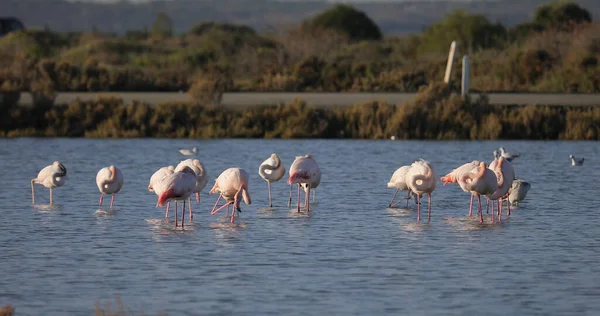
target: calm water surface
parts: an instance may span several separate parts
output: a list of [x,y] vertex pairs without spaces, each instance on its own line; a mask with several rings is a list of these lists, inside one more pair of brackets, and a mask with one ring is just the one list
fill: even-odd
[[[1,139],[0,144],[0,167],[3,171],[3,185],[0,189],[0,304],[12,304],[20,315],[92,315],[95,302],[114,302],[118,293],[127,307],[150,314],[166,311],[169,315],[225,314],[264,315],[380,315],[596,315],[600,309],[600,247],[599,142],[435,142],[311,140],[288,141],[266,140],[100,140],[78,139]],[[417,224],[415,204],[411,202],[409,210],[386,208],[394,191],[385,187],[394,170],[421,157],[430,161],[441,176],[460,164],[476,159],[491,160],[493,150],[501,146],[522,153],[514,162],[517,176],[533,184],[525,202],[501,223],[479,224],[476,218],[467,218],[469,197],[455,185],[439,186],[433,194],[432,222]],[[164,209],[154,207],[157,197],[146,189],[151,174],[161,166],[175,165],[184,158],[177,149],[198,146],[199,156],[213,180],[227,167],[242,167],[250,173],[251,206],[242,205],[243,211],[236,227],[224,222],[222,212],[212,217],[209,212],[217,197],[207,193],[214,182],[210,181],[195,209],[194,223],[181,230],[164,221]],[[267,185],[257,174],[258,165],[274,151],[279,154],[287,169],[295,156],[313,153],[323,173],[312,215],[299,214],[287,207],[288,187],[283,180],[273,185],[274,208],[267,208]],[[98,211],[99,193],[94,180],[98,170],[112,163],[119,166],[126,181],[116,200],[115,213]],[[36,205],[31,205],[30,179],[53,160],[59,160],[69,169],[67,184],[54,190],[55,206],[49,207],[48,189],[36,185]],[[570,167],[570,153],[587,158],[583,167]]]

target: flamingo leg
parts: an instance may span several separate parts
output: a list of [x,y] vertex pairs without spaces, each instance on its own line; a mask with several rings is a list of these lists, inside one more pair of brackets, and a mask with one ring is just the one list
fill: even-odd
[[470,203],[469,215],[467,216],[471,217],[472,215],[472,210],[474,198],[474,196],[475,195],[471,194]]
[[406,197],[400,200],[399,200],[395,203],[390,206],[393,207],[394,207],[400,203],[404,200],[406,200],[406,208],[408,208],[408,201],[410,200],[411,196],[411,192],[412,191],[408,190],[408,193]]
[[32,198],[32,204],[35,204],[35,198],[34,185],[35,179],[32,179],[31,182]]
[[192,206],[191,197],[192,196],[188,197],[188,205],[190,221],[190,223],[193,219]]
[[511,214],[511,203],[507,200],[508,216],[512,215]]
[[289,200],[288,201],[288,208],[291,207],[292,195],[292,185],[290,184]]
[[168,221],[168,216],[169,212],[170,202],[167,202],[166,213],[165,212],[165,217]]
[[480,218],[480,223],[483,223],[483,216],[481,202],[481,197],[482,196],[478,195],[478,207]]
[[307,188],[308,188],[306,194],[306,199],[305,204],[307,213],[310,212],[310,185],[308,185]]
[[298,184],[297,199],[298,199],[297,202],[297,211],[299,214],[300,210],[300,184]]
[[112,194],[111,202],[110,205],[109,210],[112,210],[113,208],[115,198],[115,194]]
[[186,203],[186,199],[183,199],[182,217],[182,219],[181,226],[183,230],[184,227],[185,213]]
[[232,210],[230,222],[232,224],[236,223],[235,222],[235,211],[236,211],[234,207]]
[[214,215],[215,214],[222,209],[229,206],[229,205],[233,203],[234,202],[229,201],[231,202],[228,202],[222,206],[215,210],[211,212],[211,215]]
[[431,218],[431,193],[428,193],[428,223],[430,222]]
[[420,220],[420,205],[421,207],[420,198],[420,194],[417,194],[418,206],[418,213],[417,222],[421,221]]
[[225,209],[226,212],[225,217],[230,216],[229,213],[230,208],[230,204],[226,204],[227,206]]
[[53,191],[51,187],[50,189],[50,205],[54,204],[53,203]]
[[399,189],[396,189],[395,194],[394,194],[392,199],[388,207],[392,207],[393,203],[394,200],[396,196],[399,191]]
[[103,198],[104,194],[102,192],[99,200],[99,206],[102,206],[103,202]]
[[270,181],[267,181],[268,185],[268,189],[269,203],[270,203],[269,206],[272,207],[272,203],[271,188]]
[[[490,213],[489,212],[489,200],[490,199],[486,200],[486,214]],[[492,206],[492,212],[493,210],[493,204]]]
[[176,200],[175,203],[175,226],[178,227],[178,204]]
[[311,202],[316,202],[316,188],[312,189],[314,190],[313,193],[313,201]]
[[213,209],[211,211],[211,215],[212,215],[217,212],[214,212],[214,211],[218,204],[222,196],[220,194],[214,206],[213,205]]
[[200,202],[201,198],[200,200],[200,194],[198,191],[196,194],[196,199],[199,204]]
[[[492,217],[492,221],[493,223],[495,219],[494,216],[494,212],[495,214],[494,209],[494,207],[495,201],[492,201],[492,211],[491,215]],[[489,204],[489,201],[488,202]]]
[[498,221],[501,222],[502,218],[502,201],[500,198],[498,201]]

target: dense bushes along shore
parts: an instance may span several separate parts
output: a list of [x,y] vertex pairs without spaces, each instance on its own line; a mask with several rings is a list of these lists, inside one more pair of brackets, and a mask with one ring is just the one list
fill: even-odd
[[152,106],[140,103],[124,104],[120,99],[102,99],[43,108],[12,107],[0,120],[0,135],[7,137],[28,136],[57,137],[154,137],[177,138],[324,138],[387,139],[393,135],[398,139],[466,140],[513,139],[551,140],[555,139],[576,140],[600,140],[600,107],[563,107],[532,105],[526,106],[500,106],[490,105],[485,98],[474,100],[463,100],[459,95],[453,94],[444,84],[436,84],[422,88],[414,102],[397,105],[372,102],[346,107],[317,108],[299,100],[286,105],[235,108],[174,103]]
[[[191,86],[200,100],[219,102],[211,90],[243,91],[286,92],[319,91],[412,92],[443,77],[450,42],[455,39],[459,43],[458,56],[471,55],[471,89],[482,91],[600,92],[600,23],[594,22],[588,11],[571,2],[560,1],[539,7],[530,21],[509,27],[490,22],[485,16],[461,11],[451,12],[442,20],[426,28],[422,34],[395,36],[382,34],[376,23],[363,13],[347,5],[334,5],[329,9],[288,28],[277,28],[276,32],[257,32],[248,26],[202,21],[183,34],[172,34],[172,21],[164,14],[159,15],[151,30],[132,31],[124,35],[108,34],[98,32],[76,33],[61,33],[50,30],[33,30],[12,33],[0,39],[0,92],[21,91],[41,92],[43,102],[52,99],[53,91],[188,91]],[[452,81],[458,85],[461,74],[460,62],[457,62]]]

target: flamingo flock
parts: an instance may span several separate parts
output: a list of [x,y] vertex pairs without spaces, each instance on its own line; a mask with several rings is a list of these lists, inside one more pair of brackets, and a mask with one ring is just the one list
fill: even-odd
[[[195,194],[197,203],[200,203],[200,194],[209,182],[209,176],[203,164],[197,159],[186,159],[179,162],[175,167],[171,165],[160,168],[151,175],[147,188],[158,197],[155,207],[166,207],[165,218],[168,219],[171,202],[175,202],[175,227],[179,226],[178,211],[178,204],[182,202],[181,221],[181,228],[185,225],[186,204],[189,215],[189,222],[193,221],[193,214],[191,197]],[[226,207],[228,216],[231,207],[230,223],[235,223],[236,214],[242,211],[240,205],[242,200],[247,205],[252,204],[249,189],[249,181],[250,177],[247,171],[241,168],[228,168],[217,177],[209,194],[219,194],[216,202],[210,213],[213,215]],[[321,172],[315,159],[310,154],[296,158],[291,166],[288,184],[298,184],[298,200],[297,211],[300,212],[300,186],[307,193],[304,205],[306,211],[310,213],[310,191],[315,189],[319,186],[321,178]],[[122,189],[124,182],[123,172],[113,164],[99,170],[96,177],[96,183],[100,193],[99,205],[103,206],[104,195],[112,195],[109,209],[113,210],[116,194]],[[55,161],[53,164],[42,169],[36,178],[31,180],[32,196],[32,204],[35,204],[35,197],[34,184],[40,184],[50,189],[50,204],[53,203],[53,189],[65,185],[67,178],[67,170],[62,163]],[[258,173],[268,184],[269,207],[273,206],[271,191],[271,182],[276,182],[282,179],[286,171],[281,159],[274,153],[259,166]],[[196,147],[192,151],[184,152],[180,150],[182,154],[196,153]],[[220,199],[225,199],[225,204],[218,206]]]
[[[445,184],[452,183],[457,183],[462,190],[470,195],[469,213],[468,217],[472,216],[474,198],[477,197],[479,218],[480,222],[484,222],[481,200],[482,195],[488,200],[487,208],[492,201],[492,221],[495,221],[495,214],[500,222],[502,215],[503,202],[508,200],[508,215],[511,215],[510,205],[522,201],[530,187],[528,182],[515,178],[515,169],[510,161],[520,156],[517,154],[507,153],[502,146],[499,155],[497,151],[493,152],[494,159],[489,165],[482,161],[475,160],[461,165],[439,179]],[[406,206],[408,209],[408,201],[413,193],[417,198],[417,221],[420,221],[421,195],[428,194],[428,223],[431,219],[431,193],[436,189],[436,173],[430,162],[421,159],[408,166],[402,166],[395,171],[387,184],[388,188],[397,188],[388,207],[392,207],[401,202],[394,203],[394,199],[400,190],[406,190],[408,195],[404,198],[407,202]]]
[[[473,216],[473,200],[477,197],[479,221],[483,224],[484,218],[481,197],[487,199],[486,214],[491,203],[492,222],[497,218],[501,221],[504,202],[507,202],[508,215],[511,215],[511,205],[517,205],[524,199],[531,186],[528,182],[517,178],[511,161],[521,154],[508,152],[502,147],[493,152],[494,159],[489,163],[475,160],[461,165],[439,178],[444,186],[449,183],[456,183],[464,192],[469,194],[470,200],[468,216]],[[208,184],[209,178],[208,172],[200,160],[191,158],[180,161],[175,167],[171,165],[162,167],[151,175],[147,188],[158,197],[155,207],[166,207],[165,217],[168,221],[171,202],[175,202],[175,226],[179,227],[178,204],[182,204],[181,217],[181,228],[185,225],[186,204],[189,215],[189,222],[193,221],[192,198],[195,194],[197,203],[201,203],[200,194]],[[432,194],[437,186],[438,177],[435,169],[429,161],[420,159],[411,164],[402,166],[395,171],[387,184],[388,188],[396,189],[388,207],[394,207],[406,200],[406,209],[410,199],[414,199],[417,205],[417,222],[421,221],[421,199],[427,195],[427,222],[431,222]],[[241,201],[250,206],[252,201],[249,191],[250,174],[242,168],[233,167],[224,170],[216,179],[208,194],[219,194],[217,199],[209,214],[213,215],[224,209],[230,222],[234,225],[236,216],[242,212]],[[295,157],[289,168],[287,182],[291,189],[287,207],[291,207],[293,186],[297,185],[297,198],[296,211],[301,212],[302,206],[307,213],[311,212],[311,203],[316,202],[316,190],[321,181],[321,171],[317,162],[311,154]],[[123,173],[114,164],[99,170],[96,176],[96,184],[101,194],[99,204],[102,208],[104,195],[111,195],[110,210],[114,208],[115,198],[122,188],[124,183]],[[35,179],[31,179],[32,204],[35,204],[34,184],[40,184],[50,190],[50,204],[53,203],[53,189],[63,186],[67,179],[67,170],[61,162],[56,161],[40,171]],[[271,183],[280,181],[286,175],[286,168],[277,153],[273,153],[258,166],[258,174],[267,184],[269,207],[273,207]],[[395,201],[399,191],[406,191],[406,196]],[[305,192],[304,202],[301,207],[301,189]],[[583,159],[579,164],[571,154],[573,165],[582,165]],[[182,154],[196,154],[195,146],[193,150]],[[224,199],[224,204],[219,206],[220,199]]]

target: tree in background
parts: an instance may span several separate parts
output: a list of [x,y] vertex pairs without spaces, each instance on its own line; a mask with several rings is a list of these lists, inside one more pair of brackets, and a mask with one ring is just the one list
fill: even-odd
[[541,26],[545,28],[568,28],[573,25],[592,22],[591,15],[588,11],[572,1],[558,1],[540,6],[536,11],[533,23]]
[[487,48],[496,47],[504,43],[506,31],[504,27],[500,24],[491,24],[484,15],[478,14],[470,14],[461,10],[457,10],[447,15],[445,19],[428,27],[422,36],[421,47],[421,51],[428,52],[435,52],[446,51],[453,40],[457,40],[462,48],[469,53],[473,51]]
[[521,41],[525,41],[531,34],[541,32],[546,30],[569,31],[575,27],[592,21],[590,12],[571,1],[557,1],[539,6],[535,11],[533,20],[519,24],[509,31],[511,40]]
[[325,11],[303,22],[302,28],[306,31],[314,33],[323,30],[333,30],[341,33],[347,36],[351,41],[370,40],[379,40],[383,37],[381,31],[375,22],[368,17],[365,13],[347,5],[338,4]]
[[152,34],[167,37],[172,35],[173,33],[173,24],[171,19],[167,13],[163,12],[159,12],[156,17],[154,22],[152,26]]

